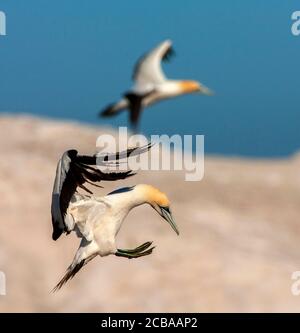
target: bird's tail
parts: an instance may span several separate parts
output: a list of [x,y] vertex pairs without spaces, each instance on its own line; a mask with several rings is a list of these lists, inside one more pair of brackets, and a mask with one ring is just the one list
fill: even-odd
[[78,273],[80,269],[84,266],[90,261],[98,255],[96,254],[95,254],[85,259],[81,260],[80,262],[74,265],[75,264],[71,264],[63,277],[53,289],[52,291],[55,292],[59,290],[71,279]]
[[118,102],[113,104],[108,105],[105,109],[100,112],[99,115],[102,117],[109,117],[113,116],[126,109],[129,105],[127,100],[126,99],[122,99]]

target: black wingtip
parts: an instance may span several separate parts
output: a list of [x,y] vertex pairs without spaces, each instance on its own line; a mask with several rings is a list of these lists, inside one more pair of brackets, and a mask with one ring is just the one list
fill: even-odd
[[55,229],[54,231],[53,229],[52,238],[55,242],[59,237],[60,237],[63,232],[63,231],[59,229]]
[[162,58],[162,60],[165,62],[169,62],[175,55],[176,57],[176,54],[173,47],[171,45],[168,50],[165,53]]

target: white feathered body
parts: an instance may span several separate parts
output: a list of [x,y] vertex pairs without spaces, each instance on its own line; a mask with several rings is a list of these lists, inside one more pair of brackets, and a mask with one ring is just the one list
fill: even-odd
[[102,257],[112,254],[128,258],[136,258],[142,256],[151,254],[154,247],[150,248],[151,242],[147,242],[135,249],[129,251],[116,248],[116,237],[121,227],[124,220],[128,214],[133,208],[146,203],[156,210],[164,220],[168,222],[176,233],[179,234],[177,227],[173,219],[169,208],[170,204],[169,200],[165,194],[153,186],[145,184],[139,184],[134,186],[122,188],[102,197],[86,196],[75,194],[72,198],[67,210],[67,215],[65,219],[68,221],[67,232],[75,231],[81,241],[79,248],[72,263],[64,276],[53,290],[58,290],[81,269],[81,268],[98,255]]
[[89,197],[85,196],[77,197],[79,200],[70,203],[68,210],[68,214],[74,223],[74,230],[82,240],[73,263],[74,264],[91,256],[97,254],[103,257],[111,254],[115,254],[117,250],[115,239],[121,227],[122,223],[132,208],[133,208],[143,203],[143,200],[132,191],[112,194],[102,197]]

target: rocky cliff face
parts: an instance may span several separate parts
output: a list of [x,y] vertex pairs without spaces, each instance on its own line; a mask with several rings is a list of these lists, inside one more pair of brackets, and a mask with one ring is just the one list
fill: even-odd
[[104,132],[103,128],[89,127],[71,123],[57,122],[22,116],[1,116],[0,123],[0,269],[6,274],[6,296],[0,296],[0,312],[25,312],[128,311],[152,312],[159,311],[185,312],[196,311],[300,311],[300,296],[292,296],[292,272],[300,270],[300,160],[297,156],[286,160],[247,160],[230,158],[207,157],[205,161],[205,178],[200,182],[185,182],[182,173],[145,171],[130,179],[113,184],[105,184],[105,189],[95,189],[98,195],[104,194],[114,188],[143,182],[157,186],[168,194],[172,202],[174,215],[181,232],[179,238],[156,214],[150,207],[141,207],[130,213],[118,237],[120,247],[134,247],[146,241],[154,241],[156,248],[151,256],[133,260],[114,257],[96,258],[57,294],[50,291],[60,278],[71,261],[78,245],[76,235],[64,236],[56,242],[51,240],[50,206],[52,186],[57,160],[65,149],[76,148],[82,152],[94,152],[96,136]]

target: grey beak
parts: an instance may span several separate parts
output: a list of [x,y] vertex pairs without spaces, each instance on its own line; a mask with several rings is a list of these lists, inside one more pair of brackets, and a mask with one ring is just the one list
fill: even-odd
[[161,209],[161,216],[169,223],[172,228],[176,233],[178,235],[179,235],[179,231],[173,218],[171,213],[169,209],[164,207],[160,207]]

